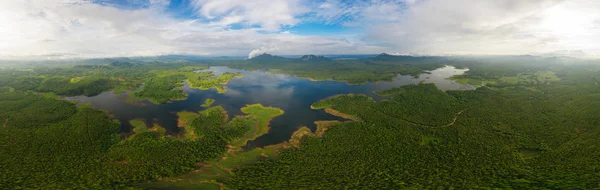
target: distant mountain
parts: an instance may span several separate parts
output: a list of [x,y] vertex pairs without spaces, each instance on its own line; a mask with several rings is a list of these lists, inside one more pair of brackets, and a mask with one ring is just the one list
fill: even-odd
[[264,53],[263,54],[253,57],[250,59],[248,60],[255,61],[274,61],[289,60],[289,58],[282,57],[278,56],[274,56],[270,54]]
[[251,61],[258,61],[261,63],[271,63],[269,62],[278,63],[314,63],[327,62],[334,61],[331,59],[323,56],[309,55],[305,55],[299,58],[291,58],[279,56],[275,56],[270,54],[265,53],[260,55],[258,55],[248,60]]
[[443,57],[433,56],[421,56],[401,55],[393,55],[385,53],[382,53],[377,56],[369,58],[367,58],[368,60],[381,61],[417,61],[434,60],[442,58]]
[[309,55],[305,55],[301,57],[300,60],[305,61],[324,62],[327,61],[332,61],[332,59],[324,57],[324,56]]

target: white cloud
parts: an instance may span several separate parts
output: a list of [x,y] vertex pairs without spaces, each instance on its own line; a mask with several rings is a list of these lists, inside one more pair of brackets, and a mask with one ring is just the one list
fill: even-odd
[[[166,9],[170,0],[128,0],[144,6],[136,9],[124,9],[105,3],[93,3],[89,0],[0,0],[0,60],[17,56],[79,57],[144,56],[171,54],[223,55],[244,55],[255,50],[280,54],[341,54],[390,52],[432,54],[515,54],[568,52],[572,55],[592,54],[597,57],[600,53],[600,34],[600,1],[580,0],[502,0],[392,0],[358,1],[326,0],[322,1],[294,0],[191,0],[191,5],[196,12],[197,19],[174,18]],[[360,27],[365,29],[349,36],[296,35],[287,26],[293,26],[303,22],[317,22],[325,24],[340,24],[351,27]]]
[[316,17],[326,24],[330,24],[347,23],[351,22],[358,18],[353,18],[359,15],[363,8],[369,4],[367,3],[358,1],[354,2],[346,2],[338,0],[327,0],[318,4],[315,15]]
[[[217,20],[223,24],[212,22],[204,22],[200,20],[180,20],[171,17],[161,9],[166,4],[160,4],[141,9],[120,9],[114,6],[109,6],[91,3],[83,0],[49,0],[41,1],[15,0],[13,1],[0,1],[0,55],[3,59],[18,56],[57,57],[102,57],[125,56],[146,56],[170,54],[225,55],[240,55],[247,54],[257,47],[278,47],[281,53],[315,53],[311,50],[337,53],[356,52],[356,48],[351,45],[358,42],[350,42],[344,39],[338,39],[315,36],[298,36],[288,32],[276,33],[265,33],[264,30],[277,25],[293,24],[298,21],[286,16],[272,21],[260,21],[261,17],[272,16],[277,17],[284,13],[277,11],[261,16],[254,10],[244,14],[256,16],[244,17],[237,20],[233,17],[225,17]],[[238,22],[243,19],[250,23],[258,23],[266,26],[259,28],[248,28],[236,30],[231,30],[226,25]],[[229,9],[213,6],[206,14],[215,15]]]
[[[555,51],[570,50],[582,50],[588,53],[596,54],[600,53],[600,44],[591,42],[600,40],[600,32],[598,23],[593,23],[600,18],[600,1],[578,0],[565,1],[557,0],[506,0],[502,1],[492,0],[480,0],[476,1],[466,0],[427,0],[417,2],[403,10],[394,10],[377,14],[377,10],[383,10],[390,7],[372,6],[365,9],[370,11],[364,11],[365,21],[373,24],[364,24],[369,27],[367,39],[375,41],[380,44],[384,44],[392,51],[409,53],[414,52],[420,52],[432,54],[535,54]],[[388,17],[377,18],[384,15]]]
[[82,1],[71,1],[67,2],[58,0],[38,1],[34,3],[30,1],[16,0],[9,3],[3,2],[0,9],[0,22],[2,26],[0,33],[0,55],[35,55],[58,54],[81,54],[102,56],[108,54],[124,54],[134,55],[151,53],[153,51],[135,48],[141,46],[153,47],[154,51],[161,51],[165,52],[171,50],[160,39],[154,38],[152,33],[164,31],[168,20],[158,19],[154,12],[149,9],[124,11],[111,7],[103,6]]
[[295,17],[306,12],[308,9],[297,0],[194,0],[192,4],[197,10],[200,15],[222,25],[237,24],[241,24],[249,26],[258,25],[263,29],[273,31],[279,30],[283,26],[295,25],[301,21]]

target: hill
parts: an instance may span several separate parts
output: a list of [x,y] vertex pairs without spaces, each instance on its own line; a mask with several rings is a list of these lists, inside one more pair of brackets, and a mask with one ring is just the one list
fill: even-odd
[[324,57],[325,56],[318,56],[314,55],[310,54],[312,55],[305,55],[298,59],[302,60],[300,61],[309,62],[327,62],[332,61],[332,59]]
[[291,60],[291,59],[279,56],[275,56],[270,54],[264,53],[263,54],[253,57],[247,60],[254,62],[255,61],[286,61]]

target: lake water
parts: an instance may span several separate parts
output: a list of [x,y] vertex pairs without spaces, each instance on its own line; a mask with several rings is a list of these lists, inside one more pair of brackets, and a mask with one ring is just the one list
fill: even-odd
[[279,143],[288,140],[293,132],[301,126],[306,126],[314,130],[315,126],[314,121],[321,120],[337,120],[342,119],[326,113],[322,110],[311,110],[310,105],[315,102],[334,95],[351,93],[368,95],[377,100],[384,98],[377,95],[372,92],[411,84],[428,83],[434,83],[440,90],[473,90],[473,86],[458,83],[447,78],[453,75],[463,74],[468,69],[458,69],[448,66],[422,74],[418,77],[398,75],[394,80],[360,85],[349,85],[343,82],[327,81],[321,81],[317,82],[284,74],[270,74],[265,71],[249,71],[219,67],[211,67],[207,70],[219,75],[225,72],[238,72],[243,73],[245,77],[233,79],[226,86],[228,91],[224,94],[219,94],[215,89],[207,90],[192,89],[187,85],[181,89],[188,93],[188,99],[157,105],[153,104],[147,101],[137,101],[133,104],[126,102],[128,94],[116,94],[112,92],[105,92],[93,97],[78,96],[65,98],[69,100],[75,100],[81,103],[91,104],[95,108],[107,111],[122,123],[122,131],[124,135],[131,134],[131,127],[128,120],[137,119],[144,119],[148,125],[155,123],[167,129],[169,134],[177,135],[179,131],[176,112],[187,111],[197,112],[206,109],[201,106],[208,97],[217,100],[213,105],[220,105],[229,112],[230,117],[243,114],[239,110],[247,104],[259,103],[263,105],[277,107],[284,110],[286,113],[271,120],[269,133],[264,135],[253,141],[249,142],[247,148],[258,147]]

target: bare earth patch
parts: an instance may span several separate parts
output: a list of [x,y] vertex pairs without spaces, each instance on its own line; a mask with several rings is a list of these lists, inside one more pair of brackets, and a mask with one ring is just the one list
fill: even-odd
[[289,141],[290,146],[299,147],[301,142],[304,137],[314,135],[309,128],[304,126],[304,127],[299,128],[296,132],[293,133]]
[[165,135],[166,133],[166,129],[159,125],[160,124],[154,123],[152,128],[149,129],[150,132],[156,133],[160,135]]
[[333,121],[315,121],[314,123],[316,124],[317,128],[315,134],[318,136],[323,136],[325,132],[329,127],[337,125],[342,123],[342,122],[335,120],[331,120]]
[[189,125],[195,118],[199,117],[199,114],[192,112],[180,112],[176,114],[178,115],[178,121],[177,126],[184,129],[182,130],[184,131],[182,134],[183,137],[193,140],[197,139],[198,137],[195,133],[192,127],[189,126]]
[[333,109],[331,108],[326,108],[325,111],[326,112],[332,115],[340,117],[351,120],[356,121],[360,121],[361,119],[359,117],[344,113],[341,112]]
[[463,109],[465,110],[462,110],[455,115],[455,117],[454,117],[452,122],[444,126],[440,126],[442,127],[446,127],[454,125],[454,124],[456,121],[459,115],[463,113],[461,112],[463,112],[467,109]]

